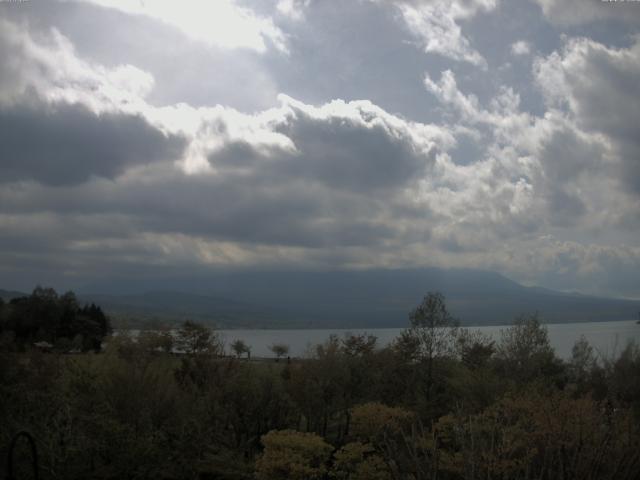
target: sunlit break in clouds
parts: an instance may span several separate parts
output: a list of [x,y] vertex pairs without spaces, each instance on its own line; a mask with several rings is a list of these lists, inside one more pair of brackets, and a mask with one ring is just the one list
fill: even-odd
[[417,267],[464,268],[497,272],[522,283],[593,294],[640,298],[640,3],[592,0],[312,1],[42,1],[0,2],[0,284],[24,289],[38,282],[74,287],[105,277],[173,275],[240,269],[352,270]]

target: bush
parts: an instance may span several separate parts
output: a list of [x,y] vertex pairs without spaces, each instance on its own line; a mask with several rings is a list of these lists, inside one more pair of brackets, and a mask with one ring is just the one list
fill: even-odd
[[261,439],[264,449],[263,453],[256,462],[256,479],[261,480],[321,480],[328,471],[327,466],[333,447],[325,442],[322,438],[315,434],[299,432],[291,430],[274,430],[265,435]]

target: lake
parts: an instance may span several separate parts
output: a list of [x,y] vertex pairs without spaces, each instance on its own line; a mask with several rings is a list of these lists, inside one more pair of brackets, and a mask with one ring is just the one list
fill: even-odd
[[[290,357],[303,357],[310,346],[323,342],[333,334],[343,337],[347,333],[359,334],[366,333],[377,336],[379,346],[385,346],[400,334],[401,328],[376,328],[374,329],[298,329],[276,330],[219,330],[229,351],[229,344],[236,339],[241,339],[251,347],[253,357],[273,357],[272,352],[267,348],[274,343],[283,343],[290,346]],[[569,358],[575,341],[583,335],[600,355],[607,356],[618,355],[630,340],[640,341],[640,325],[633,320],[629,321],[576,323],[564,324],[547,324],[547,328],[551,345],[555,348],[556,354],[562,358]],[[500,340],[500,332],[509,326],[483,326],[481,327],[467,327],[471,330],[478,330],[490,336],[496,340]]]

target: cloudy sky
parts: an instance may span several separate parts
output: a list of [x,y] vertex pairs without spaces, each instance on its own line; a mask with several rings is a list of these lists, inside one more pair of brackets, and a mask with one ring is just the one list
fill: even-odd
[[0,288],[29,288],[38,282],[71,287],[102,277],[186,274],[228,268],[319,269],[434,266],[492,270],[528,284],[599,294],[640,298],[640,2],[602,2],[598,0],[389,0],[155,1],[151,0],[5,1],[0,3]]

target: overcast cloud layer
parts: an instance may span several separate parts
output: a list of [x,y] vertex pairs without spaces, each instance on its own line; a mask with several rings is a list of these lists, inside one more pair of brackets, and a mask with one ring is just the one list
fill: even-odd
[[467,0],[316,2],[312,0],[184,2],[135,2],[111,0],[48,2],[0,2],[0,287],[26,288],[40,281],[73,287],[107,275],[203,272],[217,268],[295,268],[316,269],[427,266],[478,268],[500,272],[518,281],[566,290],[640,298],[640,2]]

